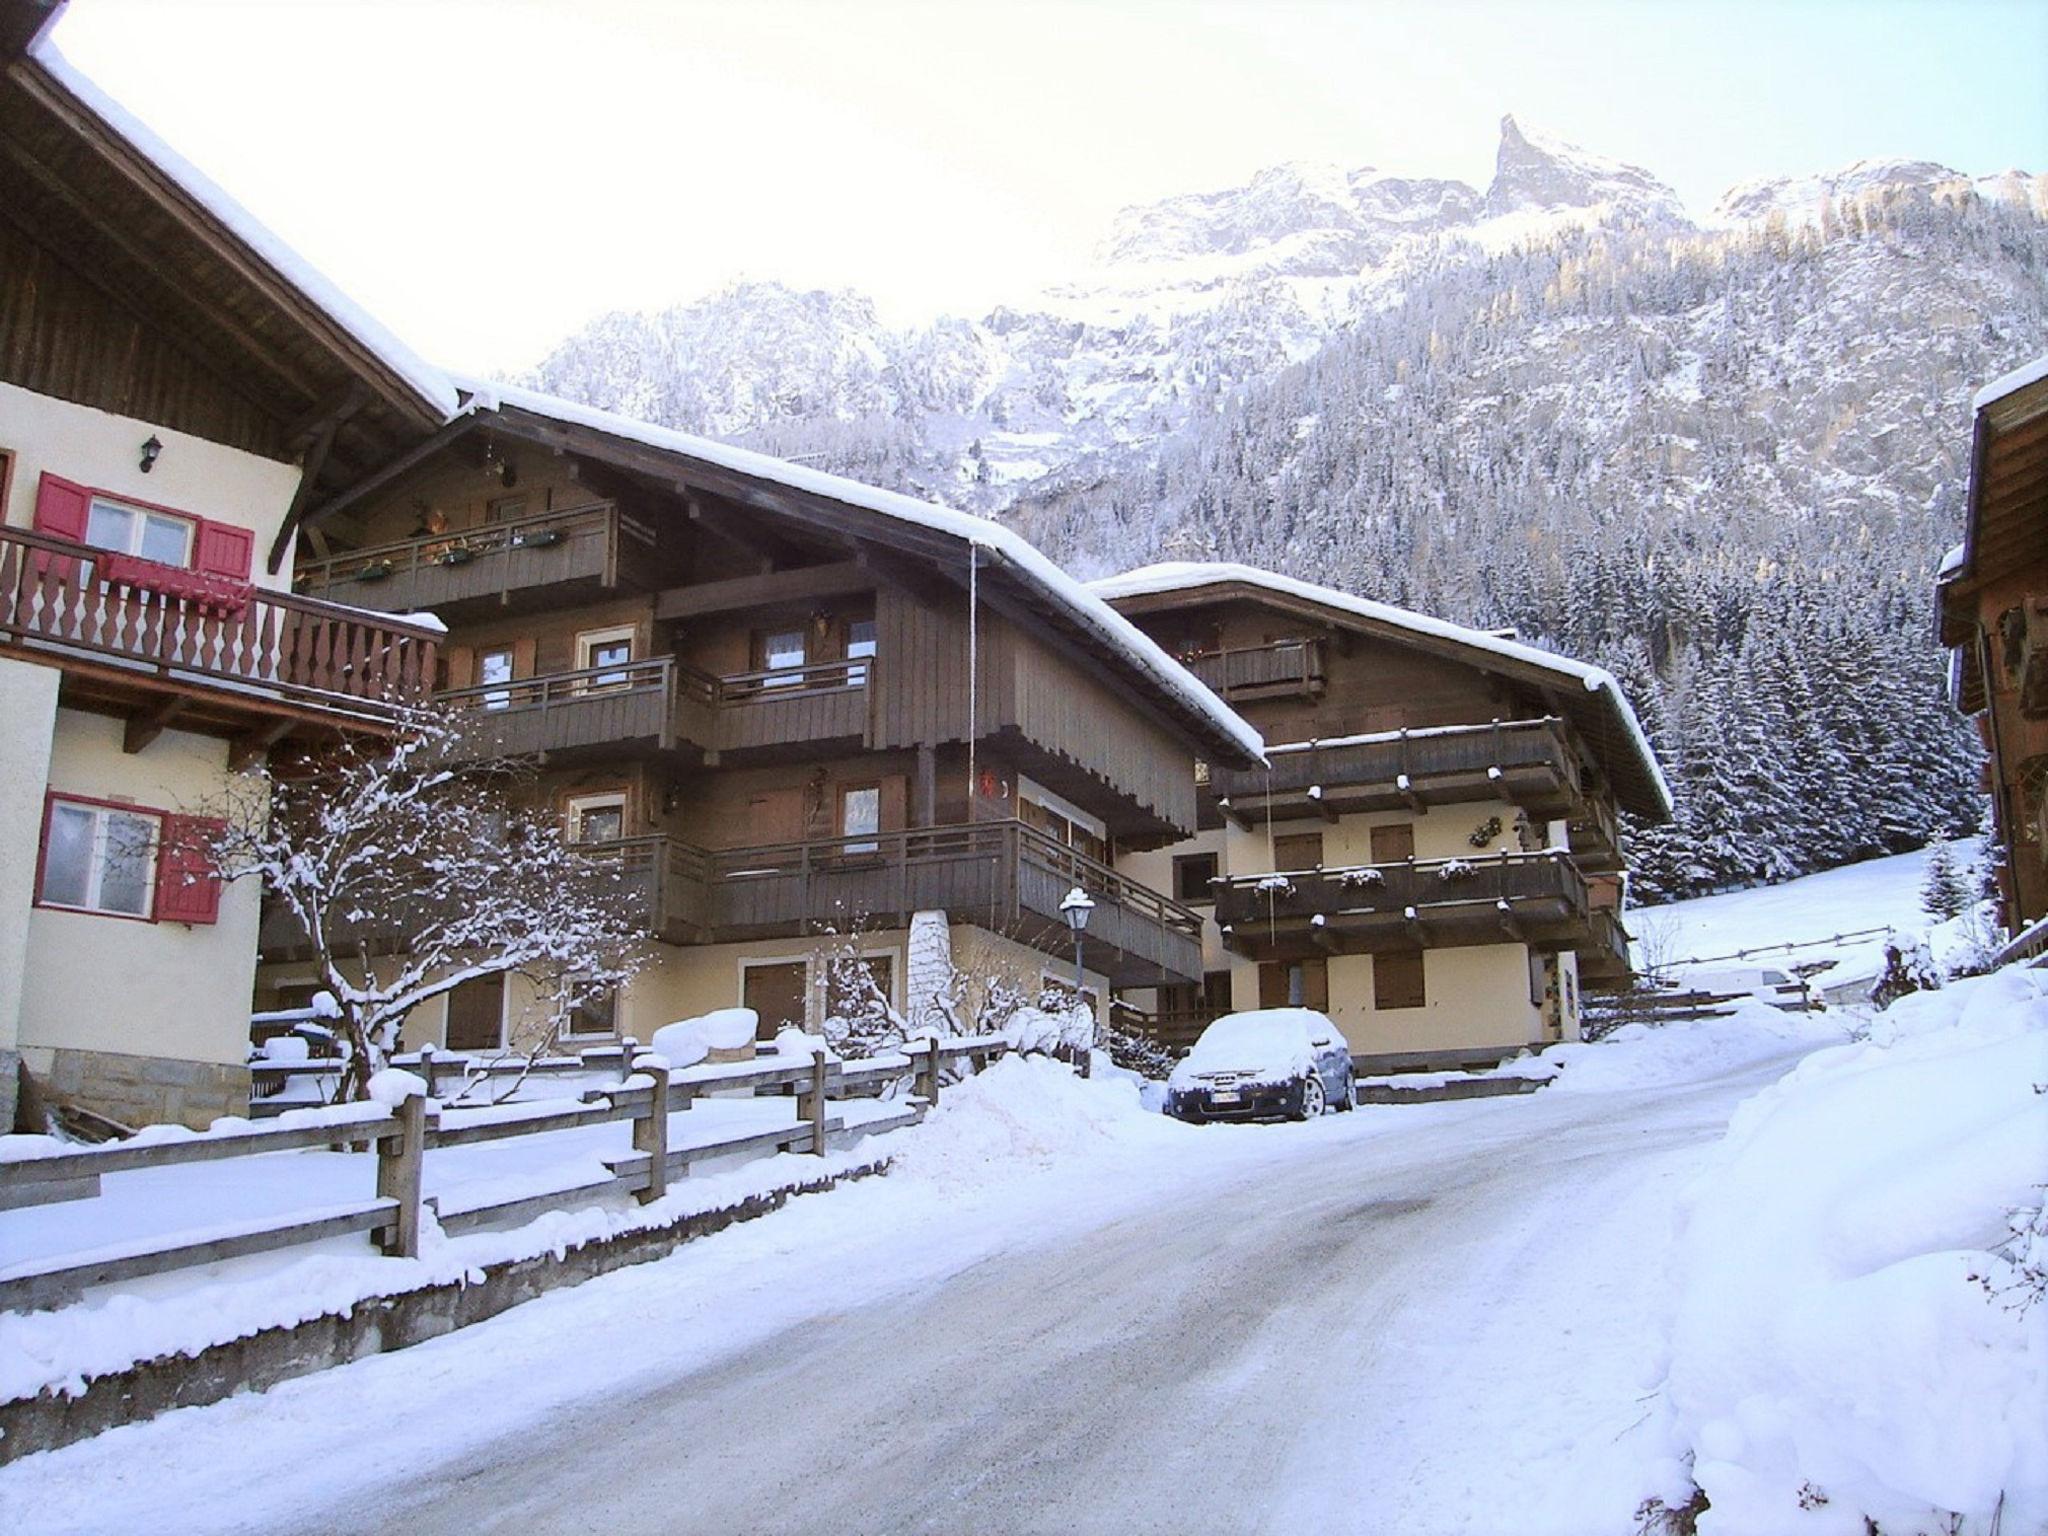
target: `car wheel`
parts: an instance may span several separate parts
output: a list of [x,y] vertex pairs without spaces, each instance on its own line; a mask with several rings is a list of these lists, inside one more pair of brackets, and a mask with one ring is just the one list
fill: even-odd
[[1298,1118],[1305,1121],[1320,1118],[1326,1109],[1326,1095],[1319,1077],[1313,1073],[1304,1079]]

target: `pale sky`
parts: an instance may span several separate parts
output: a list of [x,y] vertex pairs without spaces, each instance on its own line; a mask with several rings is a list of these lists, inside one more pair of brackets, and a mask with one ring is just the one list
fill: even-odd
[[866,291],[896,320],[981,311],[1074,273],[1122,205],[1240,183],[1261,167],[1292,158],[1488,182],[1502,113],[1538,130],[1651,169],[1701,215],[1729,184],[1756,176],[1834,168],[1866,155],[1932,159],[1971,173],[2048,169],[2048,0],[1777,0],[1773,3],[1454,1],[1447,3],[1169,3],[1165,0],[953,0],[75,0],[55,33],[65,54],[431,360],[487,373],[529,365],[555,340],[608,308],[662,308],[744,277]]

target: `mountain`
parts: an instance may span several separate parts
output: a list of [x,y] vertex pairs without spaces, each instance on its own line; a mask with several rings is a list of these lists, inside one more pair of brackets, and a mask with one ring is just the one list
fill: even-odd
[[559,346],[536,370],[540,386],[1004,518],[1085,575],[1173,554],[1247,559],[1487,627],[1504,626],[1615,668],[1628,683],[1680,790],[1679,823],[1636,839],[1640,891],[1683,895],[1901,849],[1976,820],[1975,743],[1946,703],[1927,605],[1933,568],[1958,528],[1972,389],[2048,347],[2048,179],[2013,170],[1977,180],[1927,161],[1864,161],[1831,173],[1745,182],[1696,224],[1654,175],[1527,131],[1506,118],[1488,188],[1294,162],[1240,186],[1124,210],[1083,273],[980,318],[891,330],[861,297],[751,284],[655,315],[612,315]]

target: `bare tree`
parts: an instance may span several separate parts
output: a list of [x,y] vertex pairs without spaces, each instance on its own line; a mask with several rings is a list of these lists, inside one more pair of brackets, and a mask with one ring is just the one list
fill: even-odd
[[474,979],[507,975],[523,976],[551,1012],[550,1039],[573,1010],[628,981],[638,968],[641,898],[615,863],[585,855],[568,842],[557,816],[515,803],[522,766],[501,760],[463,764],[452,750],[459,737],[441,715],[420,711],[388,740],[353,741],[319,757],[243,776],[212,852],[224,879],[260,878],[275,908],[297,927],[325,988],[336,998],[345,1060],[340,1098],[366,1097],[368,1080],[396,1047],[401,1023],[413,1009]]

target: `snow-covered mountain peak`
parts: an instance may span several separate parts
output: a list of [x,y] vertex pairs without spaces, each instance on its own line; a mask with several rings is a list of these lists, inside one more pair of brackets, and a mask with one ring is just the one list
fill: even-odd
[[1984,198],[2048,214],[2048,179],[2015,169],[1976,179],[1936,162],[1890,157],[1860,159],[1836,170],[1799,175],[1758,178],[1739,183],[1724,193],[1713,211],[1711,223],[1732,228],[1780,214],[1794,225],[1820,222],[1824,211],[1840,209],[1845,202],[1890,188],[1904,190],[1969,187]]
[[1495,175],[1485,197],[1485,212],[1492,217],[1520,212],[1577,209],[1613,211],[1644,222],[1687,223],[1678,195],[1645,169],[1590,152],[1552,136],[1523,129],[1511,114],[1501,120]]

